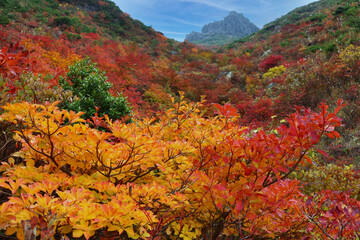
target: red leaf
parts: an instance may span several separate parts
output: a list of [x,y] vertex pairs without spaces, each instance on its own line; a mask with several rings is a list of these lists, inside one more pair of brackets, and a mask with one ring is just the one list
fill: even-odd
[[279,171],[283,172],[287,172],[290,171],[286,168],[281,166],[276,169]]
[[235,206],[236,211],[241,212],[239,211],[243,210],[243,205],[241,201],[238,201]]
[[245,176],[247,176],[251,175],[253,171],[252,170],[252,169],[247,167],[246,164],[241,162],[241,164],[245,172]]
[[340,135],[337,131],[333,131],[331,132],[336,138],[340,138]]
[[226,191],[226,187],[222,185],[218,184],[214,186],[214,190],[215,189],[219,191]]
[[304,159],[305,159],[307,163],[312,164],[312,161],[310,157],[306,155],[304,155]]
[[317,143],[319,141],[320,137],[315,131],[311,131],[310,134],[312,139],[314,143]]
[[345,106],[346,104],[343,103],[345,102],[341,99],[338,99],[337,105],[338,105],[335,110],[334,113],[337,114],[341,109],[341,108]]
[[324,151],[320,149],[316,149],[316,151],[323,155],[323,156],[328,157],[328,154]]
[[283,217],[284,213],[284,211],[280,209],[278,209],[277,208],[276,213],[280,218]]
[[282,151],[280,146],[278,145],[276,145],[274,149],[274,152],[277,154],[281,153]]
[[223,106],[219,105],[221,104],[213,103],[212,105],[219,110],[214,113],[220,114],[228,118],[229,117],[236,116],[237,114],[237,109],[230,104],[227,103]]
[[[212,103],[213,106],[219,110],[219,112],[221,112],[222,106],[221,105],[216,103]],[[216,113],[218,113],[217,111]]]
[[20,68],[15,66],[10,66],[12,67],[9,67],[10,72],[14,75],[15,75],[16,77],[17,73],[21,72]]
[[325,133],[326,135],[332,139],[334,139],[334,135],[333,135],[330,133]]
[[313,200],[310,196],[306,201],[305,203],[308,208],[312,202],[312,200]]

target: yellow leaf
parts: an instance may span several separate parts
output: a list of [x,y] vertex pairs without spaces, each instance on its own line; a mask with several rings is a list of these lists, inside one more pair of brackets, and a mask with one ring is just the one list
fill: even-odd
[[62,234],[66,234],[71,232],[72,228],[70,225],[64,225],[66,226],[61,226],[63,227],[59,228],[59,230]]
[[16,227],[12,227],[7,229],[5,234],[8,235],[12,235],[16,232],[17,228]]
[[82,231],[84,230],[79,230],[77,229],[73,231],[73,236],[74,238],[78,238],[82,236],[84,232]]
[[14,158],[10,157],[8,160],[8,163],[12,166],[14,166],[15,162]]
[[134,235],[135,233],[132,227],[133,226],[129,227],[125,229],[127,233],[130,237]]
[[168,227],[166,230],[166,234],[170,236],[172,234],[171,227]]
[[43,149],[47,149],[48,147],[47,143],[44,141],[40,141],[38,144],[38,148]]
[[[120,231],[119,226],[116,226],[112,224],[108,224],[108,229],[107,230],[111,232],[112,231]],[[122,229],[121,231],[123,231]]]
[[24,232],[22,228],[20,230],[19,228],[16,235],[19,240],[25,240]]

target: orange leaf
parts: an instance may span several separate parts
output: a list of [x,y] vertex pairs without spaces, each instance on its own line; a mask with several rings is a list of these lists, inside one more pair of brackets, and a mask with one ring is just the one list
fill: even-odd
[[304,155],[304,159],[305,159],[307,163],[312,164],[312,161],[310,157],[306,155]]

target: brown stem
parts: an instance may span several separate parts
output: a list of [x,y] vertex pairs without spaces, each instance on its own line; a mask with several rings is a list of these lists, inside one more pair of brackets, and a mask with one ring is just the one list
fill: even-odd
[[218,222],[217,226],[215,227],[215,231],[213,232],[211,240],[217,240],[222,232],[224,228],[225,222],[226,224],[226,219],[228,216],[230,212],[225,212],[221,214],[216,221],[217,222]]

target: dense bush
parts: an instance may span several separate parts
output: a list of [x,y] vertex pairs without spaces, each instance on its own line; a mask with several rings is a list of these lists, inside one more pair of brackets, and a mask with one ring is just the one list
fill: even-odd
[[112,84],[106,81],[107,79],[104,73],[98,69],[94,63],[91,63],[89,59],[84,59],[69,67],[69,71],[65,78],[61,78],[59,81],[64,90],[71,90],[76,98],[72,101],[68,100],[62,103],[62,107],[65,109],[77,112],[81,111],[86,113],[81,117],[88,119],[96,113],[95,107],[99,108],[98,112],[99,116],[108,115],[110,119],[119,119],[130,114],[130,109],[125,98],[119,92],[117,97],[111,95],[109,91],[112,85]]
[[326,15],[324,14],[315,14],[311,16],[306,20],[309,21],[318,21],[320,22],[326,18]]
[[9,24],[10,22],[9,18],[7,16],[3,15],[1,15],[0,18],[0,24],[5,25]]
[[328,43],[324,45],[324,49],[326,53],[330,53],[335,51],[337,48],[336,49],[336,44],[332,43]]
[[321,49],[321,45],[315,44],[317,45],[312,45],[307,48],[306,53],[315,52]]
[[70,26],[73,24],[73,20],[71,18],[64,16],[60,16],[62,17],[58,17],[54,19],[54,25],[57,26],[67,25]]
[[79,19],[75,17],[73,18],[65,16],[60,16],[62,17],[58,17],[54,18],[53,23],[53,25],[59,27],[63,27],[67,28],[70,27],[74,27],[74,31],[75,29],[78,33],[79,32],[84,28],[86,30],[88,29],[82,25]]
[[18,10],[22,7],[21,6],[18,0],[3,0],[1,1],[0,2],[0,7],[2,7],[3,8],[6,13],[7,11],[7,13],[11,11]]
[[334,11],[333,15],[336,16],[337,16],[345,12],[350,8],[347,6],[345,7],[341,6],[339,7]]
[[[8,104],[3,108],[8,111],[0,116],[0,120],[20,124],[16,137],[22,144],[22,148],[17,154],[25,159],[26,167],[14,164],[14,158],[0,166],[4,173],[0,181],[0,186],[10,196],[1,206],[0,229],[6,229],[6,235],[17,234],[18,238],[36,231],[45,239],[77,238],[106,239],[158,239],[237,239],[301,239],[311,235],[320,240],[323,233],[304,217],[317,210],[316,206],[305,205],[304,198],[300,191],[300,181],[286,179],[299,166],[312,163],[308,154],[324,133],[330,136],[339,135],[333,128],[340,125],[340,119],[335,116],[342,106],[340,104],[333,114],[327,111],[328,107],[322,104],[320,114],[303,109],[290,116],[285,124],[276,128],[276,135],[260,130],[252,131],[239,125],[236,109],[229,104],[224,105],[214,104],[218,116],[203,117],[200,103],[187,103],[181,95],[179,104],[172,99],[173,108],[157,116],[157,120],[147,118],[129,124],[107,121],[109,132],[102,132],[89,127],[78,114],[58,109],[55,102],[43,105],[26,103]],[[350,219],[358,222],[360,216],[346,217],[332,216],[322,210],[317,214],[324,217],[323,224]],[[350,225],[341,233],[349,239],[355,236],[355,225]],[[360,202],[338,199],[338,205],[351,203],[351,209],[356,209]],[[335,226],[330,234],[342,231]]]
[[270,55],[260,62],[259,67],[261,69],[264,71],[270,70],[269,69],[277,66],[280,65],[281,62],[284,61],[284,57],[280,55]]

